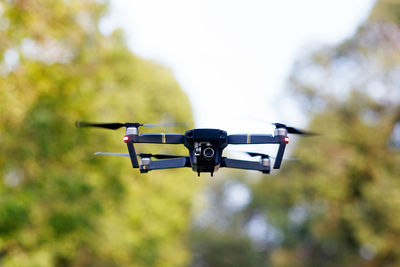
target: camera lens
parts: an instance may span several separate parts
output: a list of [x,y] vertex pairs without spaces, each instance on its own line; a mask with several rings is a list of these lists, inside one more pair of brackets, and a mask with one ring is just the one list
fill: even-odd
[[204,157],[208,158],[212,158],[214,155],[214,150],[212,148],[208,147],[204,149],[203,153]]

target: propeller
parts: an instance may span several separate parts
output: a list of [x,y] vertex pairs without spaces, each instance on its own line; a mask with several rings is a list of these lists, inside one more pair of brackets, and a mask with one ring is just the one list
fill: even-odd
[[252,157],[261,156],[261,158],[270,158],[270,156],[266,154],[262,153],[254,152],[244,152],[246,153]]
[[304,131],[304,130],[299,129],[289,126],[286,125],[281,123],[272,123],[273,126],[274,124],[276,128],[285,128],[288,132],[288,133],[292,134],[307,135],[317,135],[316,133]]
[[95,152],[94,155],[108,155],[117,156],[121,156],[130,157],[129,153],[121,153],[105,152]]
[[136,128],[141,126],[148,127],[173,126],[182,126],[187,124],[185,123],[172,122],[166,123],[149,124],[133,123],[128,123],[130,122],[124,123],[96,123],[81,121],[76,121],[74,125],[78,128],[89,127],[95,127],[109,129],[115,130],[124,127],[136,127]]
[[137,155],[142,158],[147,158],[152,157],[158,159],[164,159],[177,158],[181,158],[186,156],[177,155],[165,154],[153,154],[145,153],[141,153]]
[[[269,159],[268,158],[274,159],[276,158],[263,153],[253,152],[244,152],[246,153],[252,157],[260,156],[263,160],[265,158]],[[282,160],[291,161],[297,161],[300,159],[296,158],[285,158]]]

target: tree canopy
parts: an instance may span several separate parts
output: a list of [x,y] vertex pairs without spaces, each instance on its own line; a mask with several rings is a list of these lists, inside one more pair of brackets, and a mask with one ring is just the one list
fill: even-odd
[[[252,248],[248,255],[256,254],[249,266],[380,266],[398,266],[400,262],[400,252],[398,245],[400,238],[399,194],[400,180],[400,151],[392,144],[400,137],[393,132],[400,119],[400,48],[399,44],[400,28],[400,1],[382,1],[377,2],[367,21],[361,25],[355,35],[338,45],[313,47],[305,54],[301,55],[294,65],[288,83],[288,91],[310,118],[309,129],[320,136],[298,139],[292,156],[299,158],[300,162],[286,162],[278,175],[260,178],[257,182],[245,183],[246,179],[239,178],[240,183],[247,184],[252,196],[249,204],[242,210],[231,212],[232,222],[218,228],[220,245],[226,247],[217,256],[206,250],[208,242],[212,245],[216,243],[215,236],[209,238],[205,235],[194,243],[196,249],[199,241],[203,250],[195,261],[200,266],[212,266],[216,258],[237,258],[235,250],[228,247],[240,242],[244,247],[247,242]],[[195,227],[193,231],[213,232],[218,224],[214,222],[199,229]],[[231,243],[227,246],[225,236],[233,237]],[[221,191],[215,190],[214,195],[220,195]],[[231,266],[221,262],[220,266]]]
[[[136,57],[125,45],[123,33],[117,29],[110,37],[99,33],[99,21],[107,13],[107,3],[100,1],[25,0],[23,1],[0,1],[0,178],[0,265],[6,266],[184,266],[190,258],[190,252],[187,247],[188,227],[192,195],[198,184],[192,179],[187,179],[185,170],[141,175],[131,167],[129,160],[118,158],[93,157],[95,151],[125,152],[126,147],[122,141],[124,133],[120,131],[86,130],[77,130],[74,125],[75,120],[82,119],[97,121],[136,121],[144,123],[167,121],[187,122],[192,125],[191,110],[188,99],[179,87],[169,70],[155,63]],[[180,152],[182,148],[174,146],[164,147],[138,145],[139,152]],[[176,127],[170,130],[182,132],[183,128]]]

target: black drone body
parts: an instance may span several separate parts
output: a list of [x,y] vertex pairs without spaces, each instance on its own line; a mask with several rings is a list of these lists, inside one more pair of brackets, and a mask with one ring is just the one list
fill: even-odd
[[227,137],[227,132],[222,130],[216,129],[193,129],[185,132],[184,143],[185,147],[189,150],[189,157],[190,161],[193,171],[200,173],[201,172],[208,172],[212,173],[217,170],[221,164],[222,160],[222,152],[224,148],[228,146]]
[[[280,168],[286,146],[289,141],[288,133],[296,134],[309,135],[313,134],[301,130],[278,123],[274,124],[276,128],[273,135],[267,134],[237,134],[229,135],[226,131],[218,129],[192,129],[185,132],[185,134],[161,133],[149,133],[139,134],[139,126],[145,126],[149,127],[156,126],[161,126],[161,124],[117,123],[99,123],[79,122],[75,123],[77,127],[96,127],[116,130],[122,127],[126,127],[125,135],[123,140],[127,145],[129,153],[120,153],[96,152],[95,155],[110,155],[130,157],[133,168],[139,168],[141,173],[146,173],[152,170],[173,168],[190,167],[199,175],[203,172],[214,174],[220,167],[254,170],[269,174],[271,170],[271,158],[267,154],[247,152],[251,156],[260,156],[261,158],[259,162],[234,159],[223,157],[223,150],[229,145],[254,144],[275,144],[279,145],[273,168],[278,169]],[[158,154],[136,153],[134,145],[136,143],[177,144],[183,144],[189,151],[189,156]],[[140,159],[138,162],[138,155]]]

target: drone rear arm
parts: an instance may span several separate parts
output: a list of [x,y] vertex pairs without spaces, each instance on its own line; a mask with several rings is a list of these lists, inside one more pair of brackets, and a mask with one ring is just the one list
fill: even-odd
[[140,168],[140,172],[142,173],[146,173],[151,170],[162,169],[178,168],[185,167],[191,167],[189,157],[182,157],[180,158],[167,159],[159,160],[150,160],[150,158],[142,158]]
[[225,158],[223,158],[221,163],[221,167],[234,168],[240,169],[255,170],[261,171],[264,173],[270,173],[270,167],[269,160],[265,162],[268,163],[264,165],[263,162],[258,162],[241,160]]

